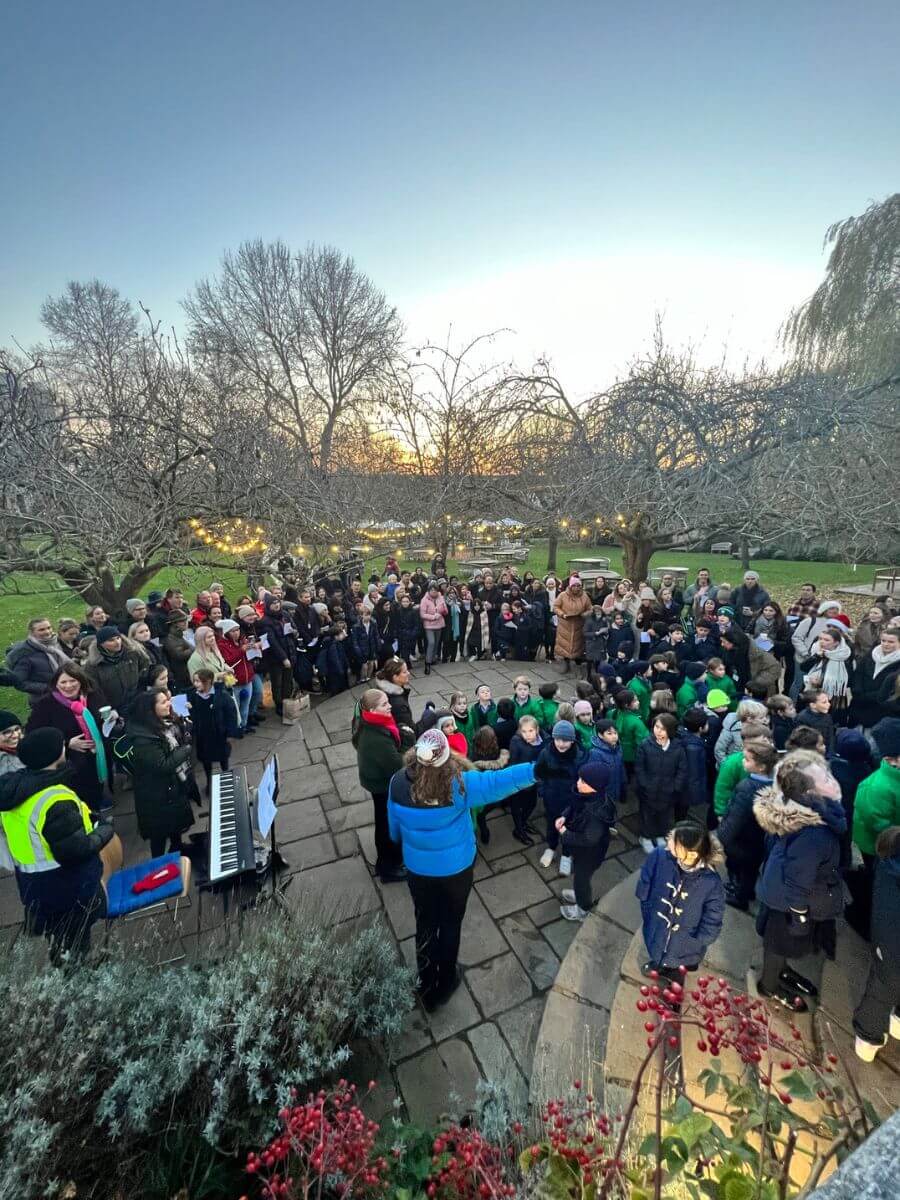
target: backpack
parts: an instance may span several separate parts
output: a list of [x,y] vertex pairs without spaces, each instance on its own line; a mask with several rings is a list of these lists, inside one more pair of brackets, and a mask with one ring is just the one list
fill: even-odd
[[114,763],[129,775],[134,775],[133,758],[134,745],[130,734],[124,733],[109,743]]

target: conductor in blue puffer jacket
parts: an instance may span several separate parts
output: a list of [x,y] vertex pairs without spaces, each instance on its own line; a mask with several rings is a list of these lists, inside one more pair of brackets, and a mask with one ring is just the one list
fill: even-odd
[[464,758],[452,752],[444,734],[435,728],[425,731],[405,757],[406,766],[392,777],[389,790],[388,815],[390,837],[401,846],[416,918],[416,947],[419,996],[428,1012],[446,1002],[462,982],[457,962],[461,929],[472,884],[476,846],[470,810],[501,801],[535,783],[534,764],[524,763],[491,772],[479,772]]

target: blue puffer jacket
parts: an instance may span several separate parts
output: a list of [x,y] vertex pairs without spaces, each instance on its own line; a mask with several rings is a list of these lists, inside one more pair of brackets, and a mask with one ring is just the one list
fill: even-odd
[[709,805],[710,800],[709,777],[707,766],[707,744],[699,734],[685,730],[679,730],[678,739],[683,745],[687,761],[687,780],[686,797],[691,805]]
[[839,916],[843,904],[840,876],[841,840],[847,828],[846,816],[841,802],[811,793],[803,797],[801,801],[787,801],[773,788],[764,788],[757,795],[752,808],[757,821],[766,835],[766,857],[756,895],[769,909],[780,912],[809,910],[813,919],[829,919]]
[[619,746],[611,747],[600,736],[595,734],[592,740],[588,753],[588,762],[601,762],[609,771],[609,782],[606,789],[606,795],[616,804],[620,803],[624,795],[626,782],[625,770],[622,752]]
[[404,866],[415,874],[434,877],[450,876],[464,870],[474,861],[476,847],[470,809],[498,802],[534,784],[534,769],[530,762],[490,772],[467,771],[462,774],[463,787],[454,779],[451,805],[419,806],[414,803],[411,791],[411,781],[407,770],[399,771],[392,777],[389,790],[388,819],[391,839],[402,844]]
[[635,892],[641,904],[644,939],[650,961],[658,966],[675,967],[695,967],[701,962],[709,945],[715,941],[721,931],[725,906],[723,883],[715,867],[720,855],[690,871],[683,869],[668,849],[658,846],[645,860]]

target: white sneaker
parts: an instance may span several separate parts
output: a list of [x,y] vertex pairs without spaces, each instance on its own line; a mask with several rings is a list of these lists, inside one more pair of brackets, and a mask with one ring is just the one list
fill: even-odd
[[570,856],[562,855],[559,864],[559,874],[562,876],[569,876],[572,872],[572,860]]
[[609,826],[609,834],[610,838],[619,836],[618,829],[614,826]]
[[552,865],[555,855],[553,850],[548,847],[543,853],[539,861],[541,867],[546,869]]
[[583,921],[589,913],[581,908],[576,904],[562,905],[560,911],[563,918],[570,921]]
[[576,901],[574,889],[562,889],[561,896],[562,900],[569,904],[575,904]]
[[869,1063],[873,1062],[880,1049],[886,1044],[887,1038],[880,1044],[872,1043],[858,1036],[855,1038],[855,1052],[858,1058],[865,1062]]
[[890,1016],[889,1033],[890,1037],[894,1039],[900,1040],[900,1012],[892,1011]]
[[468,663],[472,663],[476,661],[477,657],[476,655],[472,655],[468,657]]
[[655,839],[655,843],[657,847],[662,848],[666,847],[667,843],[665,838],[660,837]]
[[655,848],[653,840],[646,838],[640,838],[639,841],[641,847],[644,852],[649,855]]

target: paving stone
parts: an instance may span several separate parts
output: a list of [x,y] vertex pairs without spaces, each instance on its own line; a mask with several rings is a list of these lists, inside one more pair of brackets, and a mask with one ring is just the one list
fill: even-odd
[[532,995],[531,980],[513,953],[508,952],[478,967],[472,967],[466,973],[466,980],[485,1016],[491,1016],[526,1000]]
[[294,800],[304,799],[322,794],[333,790],[333,783],[329,772],[325,766],[320,764],[282,772],[280,782],[280,803],[284,804]]
[[330,791],[323,794],[319,797],[323,810],[329,812],[341,807],[341,800],[335,791]]
[[580,927],[580,923],[561,918],[556,921],[545,925],[541,930],[542,935],[547,939],[554,951],[561,960],[565,959],[566,954]]
[[426,1014],[426,1021],[436,1041],[440,1042],[480,1022],[481,1017],[464,980],[447,1002],[430,1014]]
[[522,851],[522,844],[513,837],[512,818],[500,810],[498,806],[491,806],[497,809],[497,819],[491,819],[489,826],[492,840],[485,846],[479,841],[479,848],[481,853],[486,860],[491,862]]
[[279,745],[277,751],[280,770],[283,776],[285,772],[309,766],[311,761],[309,751],[303,743],[301,739],[297,738],[284,745]]
[[[619,981],[619,967],[629,948],[632,936],[607,919],[591,914],[581,925],[566,954],[556,980],[557,987],[609,1010]],[[598,964],[604,964],[604,969],[598,969]]]
[[553,985],[561,962],[526,913],[517,913],[500,920],[499,927],[514,952],[537,988],[544,990]]
[[397,1069],[397,1078],[410,1120],[427,1127],[437,1124],[442,1116],[449,1113],[465,1111],[474,1105],[476,1089],[480,1073],[471,1049],[462,1039],[454,1039],[428,1049],[402,1063]]
[[387,1041],[386,1048],[393,1061],[400,1061],[420,1052],[424,1048],[433,1044],[432,1036],[427,1024],[423,1010],[417,1004],[406,1016],[400,1033]]
[[[365,801],[371,802],[369,794],[362,787],[359,781],[358,769],[355,765],[336,770],[331,767],[334,788],[344,805],[359,803]],[[340,747],[334,747],[331,749],[340,749]]]
[[330,739],[328,733],[324,728],[316,713],[310,713],[301,717],[299,724],[301,735],[308,750],[330,746]]
[[476,882],[481,879],[490,877],[492,873],[490,866],[487,863],[480,855],[477,855],[473,867],[473,880]]
[[279,844],[287,844],[328,831],[328,821],[317,798],[299,800],[279,806],[276,821],[276,839]]
[[[331,735],[348,729],[352,718],[353,705],[334,705],[332,701],[328,700],[317,706],[316,713],[324,729]],[[332,745],[334,740],[332,736]]]
[[323,762],[323,751],[319,748],[313,748],[308,751],[311,764],[318,764]]
[[501,954],[507,950],[507,944],[477,892],[473,889],[470,893],[462,928],[459,961],[463,966],[470,966]]
[[606,1043],[609,1024],[609,1013],[552,989],[548,994],[534,1056],[531,1078],[531,1103],[538,1103],[568,1093],[575,1078],[582,1080],[585,1090],[599,1094],[599,1087],[602,1083]]
[[493,861],[491,865],[493,875],[497,875],[527,864],[523,854],[515,853]]
[[619,861],[630,871],[638,871],[642,868],[647,856],[644,854],[643,850],[639,848],[635,848],[617,856]]
[[398,940],[402,940],[409,937],[415,933],[415,916],[411,898],[408,887],[404,884],[397,883],[385,884],[378,882],[376,886],[392,929]]
[[360,854],[360,846],[355,830],[349,830],[333,835],[338,857],[342,858]]
[[544,1010],[545,997],[535,997],[499,1015],[497,1021],[511,1050],[526,1078],[530,1078],[532,1069],[534,1052],[537,1036]]
[[[337,854],[332,837],[327,832],[315,836],[292,842],[284,846],[286,858],[292,871],[301,871],[336,860]],[[278,840],[279,849],[283,844],[279,835]],[[276,834],[280,832],[276,826]]]
[[[377,860],[377,855],[375,847],[374,824],[358,828],[356,832],[360,848],[368,864],[374,868]],[[395,884],[392,886],[405,886],[401,884]]]
[[637,875],[633,874],[614,886],[600,901],[595,911],[600,915],[606,916],[624,929],[633,931],[641,927],[641,914],[640,905],[635,894]]
[[327,747],[322,750],[325,761],[332,772],[342,768],[357,767],[357,751],[351,742]]
[[486,1022],[469,1031],[468,1038],[485,1079],[500,1084],[507,1090],[513,1116],[525,1115],[528,1099],[528,1087],[512,1053],[505,1041],[498,1026],[492,1022]]
[[349,728],[330,733],[330,740],[332,745],[336,745],[351,741],[352,733],[350,728]]
[[[756,931],[754,919],[748,914],[726,906],[721,933],[714,943],[708,947],[703,963],[704,970],[727,976],[743,990],[747,966],[756,963],[761,964],[762,958],[761,940]],[[803,972],[799,964],[795,968]]]
[[342,805],[327,812],[327,817],[333,831],[339,832],[349,829],[355,829],[373,822],[373,806],[370,798],[361,803]]
[[500,917],[550,898],[551,893],[532,866],[526,865],[512,871],[480,881],[475,887],[492,916]]
[[306,903],[319,911],[324,924],[332,925],[363,913],[370,913],[380,908],[379,896],[361,856],[342,859],[295,874],[285,896],[293,907]]
[[[349,1063],[341,1069],[348,1082],[356,1085],[361,1096],[365,1096],[365,1111],[368,1119],[381,1123],[388,1121],[394,1115],[395,1101],[400,1096],[392,1076],[390,1056],[387,1048],[380,1043],[369,1039],[361,1040],[350,1044],[351,1057]],[[369,1081],[374,1081],[376,1085],[372,1090],[368,1088]]]
[[559,919],[560,915],[560,907],[559,902],[555,897],[531,907],[526,910],[534,925],[540,928]]

